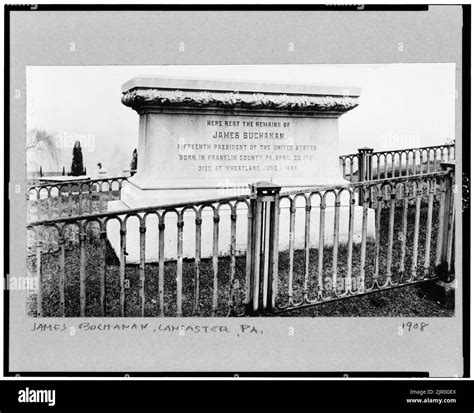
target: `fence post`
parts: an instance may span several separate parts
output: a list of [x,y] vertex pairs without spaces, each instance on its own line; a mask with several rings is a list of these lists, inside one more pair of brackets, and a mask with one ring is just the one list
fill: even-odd
[[[372,161],[372,157],[374,149],[368,147],[358,148],[359,155],[358,153],[358,181],[361,182],[369,181],[373,179]],[[359,206],[363,206],[364,201],[359,195],[358,204]],[[372,205],[371,198],[371,192],[369,195],[369,205]]]
[[358,174],[359,182],[362,182],[372,180],[372,173],[373,175],[372,166],[372,157],[374,149],[368,147],[358,148],[359,155],[358,153]]
[[453,261],[453,251],[449,250],[453,248],[453,243],[452,239],[454,230],[454,193],[453,189],[454,181],[455,166],[454,162],[442,162],[441,169],[450,173],[445,178],[443,191],[444,195],[440,200],[444,203],[444,207],[440,217],[438,231],[440,231],[440,248],[437,259],[436,266],[436,274],[439,279],[429,284],[424,287],[425,291],[435,299],[443,304],[446,308],[454,309],[455,275]]
[[450,273],[449,268],[450,266],[448,261],[450,241],[450,238],[453,234],[452,222],[451,218],[454,213],[454,193],[453,188],[454,184],[455,162],[443,162],[441,165],[442,170],[448,172],[446,176],[445,183],[444,212],[441,223],[440,221],[438,231],[441,231],[441,245],[439,262],[436,271],[441,280],[447,283],[453,281],[454,275]]
[[278,283],[278,243],[279,221],[279,195],[281,187],[270,182],[263,181],[250,185],[251,191],[252,228],[250,253],[251,269],[249,303],[249,311],[254,313],[260,311],[272,311],[275,307]]

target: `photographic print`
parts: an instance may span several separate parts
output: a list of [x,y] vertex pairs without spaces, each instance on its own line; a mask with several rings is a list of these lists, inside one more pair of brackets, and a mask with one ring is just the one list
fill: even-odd
[[452,316],[454,298],[441,302],[423,282],[454,279],[454,214],[453,193],[455,161],[454,106],[454,64],[401,64],[397,65],[317,65],[122,67],[28,67],[28,109],[27,174],[31,183],[28,190],[28,276],[37,282],[28,299],[29,316],[93,317],[236,316]]

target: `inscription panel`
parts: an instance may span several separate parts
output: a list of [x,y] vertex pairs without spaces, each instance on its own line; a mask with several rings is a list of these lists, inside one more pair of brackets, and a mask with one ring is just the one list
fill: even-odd
[[162,114],[148,113],[145,120],[146,138],[140,151],[145,155],[135,180],[139,185],[144,187],[168,185],[178,187],[188,184],[208,184],[220,186],[243,186],[258,180],[269,180],[282,185],[289,184],[308,185],[322,183],[331,178],[340,177],[338,157],[337,119],[326,118],[276,117]]

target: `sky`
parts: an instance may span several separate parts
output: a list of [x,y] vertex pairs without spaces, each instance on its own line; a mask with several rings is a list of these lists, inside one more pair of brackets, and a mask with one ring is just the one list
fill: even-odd
[[43,171],[69,169],[72,157],[72,149],[75,140],[80,140],[83,148],[84,163],[89,173],[95,169],[98,161],[111,175],[122,175],[123,170],[129,166],[133,151],[138,145],[138,114],[121,103],[121,85],[132,78],[141,75],[162,75],[228,79],[326,84],[361,87],[360,106],[341,116],[339,123],[340,154],[357,152],[357,148],[365,146],[373,147],[376,151],[442,144],[454,138],[455,122],[454,106],[455,92],[455,65],[450,63],[436,64],[416,64],[328,65],[251,65],[217,66],[27,66],[27,131],[44,130],[53,136],[59,155],[54,163],[45,152],[34,150],[28,153],[28,170],[33,170],[42,165]]

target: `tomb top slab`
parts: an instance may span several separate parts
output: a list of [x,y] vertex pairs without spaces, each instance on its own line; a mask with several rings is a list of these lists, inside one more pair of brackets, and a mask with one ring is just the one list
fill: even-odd
[[357,106],[360,93],[360,89],[356,87],[293,83],[263,82],[255,82],[236,80],[225,80],[152,76],[139,76],[128,81],[122,87],[122,103],[136,110],[153,107],[187,107],[233,109],[267,110],[293,112],[332,112],[336,114],[341,114]]

